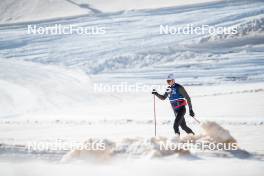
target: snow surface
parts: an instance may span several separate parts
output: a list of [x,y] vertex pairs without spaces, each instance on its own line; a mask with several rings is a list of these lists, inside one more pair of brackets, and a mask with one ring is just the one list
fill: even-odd
[[[0,175],[56,175],[60,174],[69,175],[74,174],[85,175],[89,174],[132,175],[173,175],[177,174],[194,175],[262,175],[264,154],[263,126],[264,116],[264,63],[263,22],[264,2],[259,0],[237,0],[210,2],[177,6],[178,1],[156,1],[150,5],[149,1],[126,1],[126,6],[117,0],[108,4],[101,1],[93,1],[87,6],[85,1],[75,3],[68,1],[0,1],[0,22],[9,22],[13,24],[0,24]],[[184,152],[184,157],[177,152],[160,158],[154,158],[139,152],[138,158],[133,155],[136,151],[141,151],[153,146],[153,142],[142,146],[140,140],[153,141],[153,97],[150,93],[151,87],[139,92],[94,92],[93,85],[100,83],[111,85],[126,82],[129,86],[138,83],[148,86],[154,84],[160,93],[165,89],[158,86],[166,85],[165,78],[172,71],[176,76],[176,81],[184,85],[191,96],[196,117],[205,124],[200,125],[186,114],[186,121],[197,134],[202,135],[203,128],[207,137],[216,141],[236,141],[241,150],[237,152],[205,151],[195,150]],[[47,142],[53,144],[57,142],[67,145],[74,141],[80,142],[98,138],[117,144],[123,153],[127,151],[128,157],[114,158],[105,163],[101,162],[97,163],[91,162],[89,155],[85,159],[67,163],[61,163],[61,159],[71,150],[62,150],[26,151],[25,146],[31,142]],[[27,24],[36,24],[43,27],[57,24],[85,27],[96,25],[106,27],[106,35],[28,35]],[[213,35],[209,34],[191,35],[159,35],[159,28],[161,24],[165,25],[180,26],[191,24],[198,26],[205,24],[215,26],[238,27],[238,35]],[[158,136],[170,139],[174,137],[173,128],[174,115],[168,102],[156,100],[158,127]],[[182,133],[182,140],[187,136]],[[13,23],[21,21],[29,21],[22,23]],[[207,119],[214,122],[205,123]],[[5,8],[9,4],[13,8]],[[200,138],[205,142],[208,138]],[[129,146],[128,141],[133,141]]]
[[[140,160],[136,162],[129,160],[124,161],[120,162],[115,162],[118,164],[106,165],[99,165],[83,163],[81,162],[77,163],[61,164],[57,164],[41,162],[37,162],[9,163],[1,163],[2,173],[5,175],[15,176],[16,175],[24,174],[28,176],[32,176],[36,175],[45,176],[48,172],[50,176],[51,175],[73,175],[77,174],[83,176],[91,174],[96,175],[107,175],[111,174],[119,176],[126,175],[149,175],[156,176],[165,174],[169,176],[174,176],[175,174],[182,175],[193,175],[198,173],[206,176],[217,175],[215,176],[227,175],[238,176],[257,175],[261,175],[263,170],[263,163],[255,161],[248,162],[248,160],[230,159],[217,160],[213,159],[209,162],[205,160],[199,160],[194,162],[193,160],[181,160],[183,159],[171,162],[170,160],[159,161],[155,160],[151,162],[144,160]],[[31,168],[29,172],[24,168]],[[246,166],[246,168],[242,168],[241,166]],[[229,165],[229,168],[224,167]]]
[[178,0],[165,0],[167,1],[159,0],[102,0],[29,0],[1,0],[0,5],[0,23],[10,23],[30,21],[36,21],[57,18],[76,16],[85,15],[96,15],[102,13],[132,10],[135,9],[140,9],[159,8],[166,7],[183,5],[196,3],[209,2],[214,0],[188,0],[184,1]]
[[69,2],[64,0],[29,0],[31,1],[25,0],[2,0],[0,4],[0,23],[22,22],[23,21],[34,21],[39,20],[56,18],[70,16],[75,16],[87,14],[94,14],[92,13],[94,12],[87,8],[88,9],[80,8],[80,7]]

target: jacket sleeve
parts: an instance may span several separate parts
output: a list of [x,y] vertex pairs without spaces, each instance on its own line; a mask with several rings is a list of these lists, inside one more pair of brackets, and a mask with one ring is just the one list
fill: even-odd
[[189,110],[192,110],[192,106],[191,99],[187,92],[182,85],[181,87],[180,85],[179,91],[184,97],[187,101],[188,102]]
[[164,100],[168,97],[168,93],[166,92],[162,95],[156,92],[155,94],[159,99]]

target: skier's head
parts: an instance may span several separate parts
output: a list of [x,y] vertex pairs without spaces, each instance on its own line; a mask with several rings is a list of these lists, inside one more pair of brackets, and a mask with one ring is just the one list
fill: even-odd
[[167,77],[167,82],[171,87],[175,82],[174,75],[173,74],[169,74]]

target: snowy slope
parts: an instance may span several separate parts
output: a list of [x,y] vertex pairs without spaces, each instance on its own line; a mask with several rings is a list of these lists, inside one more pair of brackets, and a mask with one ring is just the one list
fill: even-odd
[[22,22],[23,21],[33,21],[47,19],[48,19],[71,16],[75,16],[87,14],[93,14],[93,11],[89,10],[90,9],[81,8],[67,1],[63,0],[29,0],[31,1],[25,0],[2,0],[0,3],[0,23]]
[[[102,35],[87,36],[83,35],[30,35],[26,34],[27,29],[25,25],[2,26],[0,36],[1,40],[0,47],[0,54],[1,58],[11,58],[43,63],[64,65],[68,67],[74,67],[83,70],[89,74],[99,74],[112,72],[108,76],[119,78],[124,77],[129,78],[133,79],[134,74],[138,75],[136,80],[146,77],[164,78],[167,73],[174,72],[182,83],[205,84],[211,84],[236,81],[241,82],[263,81],[263,38],[263,1],[227,1],[225,2],[218,2],[208,3],[204,5],[192,5],[180,7],[173,7],[161,9],[128,11],[123,13],[105,14],[101,16],[93,17],[89,16],[71,19],[71,20],[61,20],[39,23],[40,26],[60,24],[66,25],[75,25],[79,27],[87,27],[96,25],[106,27],[106,34]],[[205,24],[215,26],[239,26],[239,35],[235,36],[191,35],[159,35],[159,25],[183,26],[191,23],[197,25]],[[132,78],[128,71],[134,73]]]
[[1,69],[0,78],[0,105],[1,117],[4,118],[26,114],[30,114],[35,112],[42,113],[48,112],[53,113],[62,108],[71,106],[73,108],[85,104],[95,98],[91,93],[91,82],[88,76],[81,72],[72,70],[68,70],[54,66],[45,66],[43,65],[30,63],[9,61],[1,59],[0,64]]
[[110,0],[106,1],[102,0],[76,0],[76,2],[79,2],[88,3],[92,5],[96,8],[101,10],[103,12],[109,12],[124,11],[142,9],[151,9],[169,7],[175,6],[179,6],[191,4],[207,2],[215,1],[217,0],[184,0],[186,1],[178,0]]
[[187,0],[189,1],[171,0],[164,1],[160,0],[123,0],[110,0],[106,1],[102,0],[29,0],[2,0],[0,3],[0,23],[10,23],[30,21],[36,21],[49,19],[75,16],[84,15],[93,15],[98,14],[102,12],[110,12],[123,11],[137,9],[142,9],[157,8],[188,4],[207,2],[214,0]]
[[[263,104],[264,96],[264,47],[263,22],[264,2],[260,0],[234,0],[207,2],[203,4],[192,4],[199,1],[184,1],[184,7],[179,0],[154,1],[150,0],[133,1],[127,0],[106,1],[101,0],[59,1],[29,0],[0,1],[0,22],[9,24],[0,24],[0,175],[14,176],[19,175],[107,175],[200,175],[207,176],[262,175],[264,154],[263,128],[264,114]],[[139,92],[94,92],[93,85],[99,83],[110,85],[125,83],[132,86],[139,83],[146,87],[155,84],[159,92],[164,92],[164,87],[159,89],[159,86],[166,86],[165,76],[171,72],[175,73],[176,81],[184,85],[191,96],[196,117],[203,122],[207,120],[213,121],[218,130],[207,130],[200,141],[217,140],[224,134],[237,142],[242,150],[232,152],[226,151],[204,151],[196,150],[173,152],[168,155],[153,159],[153,153],[158,152],[153,135],[153,97],[150,93],[151,87]],[[72,155],[76,162],[64,164],[59,163],[66,153],[71,154],[70,150],[25,150],[25,146],[31,142],[45,142],[67,146],[74,142],[93,140],[100,138],[114,148],[107,156],[109,160],[97,163],[92,160],[91,153],[84,151],[83,156],[74,150]],[[102,26],[106,28],[106,33],[102,35],[28,35],[27,24],[35,24],[42,27],[60,24],[64,26],[73,25],[79,27]],[[179,27],[191,24],[196,26],[207,25],[213,26],[238,27],[238,35],[213,35],[209,34],[187,35],[160,35],[159,28],[161,24]],[[158,135],[170,139],[174,137],[173,127],[174,115],[168,102],[156,100],[157,128]],[[186,121],[199,137],[204,128],[187,114]],[[186,138],[184,131],[181,137]],[[80,156],[86,160],[80,161]],[[13,23],[17,22],[28,21],[23,23]]]
[[[95,83],[103,83],[109,85],[116,83],[125,82],[132,84],[140,83],[148,85],[153,84],[163,84],[167,74],[173,72],[176,76],[178,82],[188,86],[197,85],[214,85],[231,84],[214,93],[231,92],[227,90],[234,84],[241,83],[247,83],[242,90],[253,90],[262,89],[262,84],[249,85],[253,83],[260,83],[264,81],[263,44],[263,15],[264,7],[262,1],[233,1],[210,2],[203,4],[196,4],[158,9],[138,10],[115,13],[106,13],[99,16],[86,16],[73,18],[31,23],[41,26],[46,26],[58,24],[66,25],[74,25],[80,27],[87,27],[95,25],[106,27],[106,34],[90,36],[73,34],[69,35],[28,35],[26,24],[0,25],[0,51],[1,65],[3,71],[1,79],[2,84],[8,84],[15,90],[14,85],[24,90],[24,75],[19,72],[35,75],[30,78],[32,83],[41,82],[48,82],[45,75],[48,64],[54,66],[55,70],[51,70],[56,72],[57,66],[72,69],[81,70],[89,75]],[[65,75],[65,80],[54,76],[54,80],[50,80],[49,88],[46,92],[46,87],[39,87],[34,85],[32,100],[28,105],[21,105],[23,98],[19,99],[14,91],[9,91],[9,86],[5,86],[1,105],[6,108],[2,110],[1,117],[20,115],[37,108],[39,106],[42,112],[65,107],[69,104],[78,104],[68,92],[84,92],[82,97],[95,106],[86,109],[84,115],[93,114],[89,118],[101,117],[106,118],[140,117],[124,102],[132,97],[132,104],[141,110],[145,117],[151,116],[152,111],[146,110],[146,107],[151,107],[151,98],[147,92],[136,94],[130,94],[106,93],[112,106],[106,105],[102,102],[102,107],[94,103],[98,97],[106,97],[103,93],[95,98],[89,98],[84,85],[72,81],[72,77],[60,69],[59,74]],[[191,23],[197,25],[206,24],[216,26],[238,26],[239,34],[234,36],[226,35],[216,36],[207,34],[203,35],[159,35],[159,24],[178,26],[183,26]],[[214,115],[227,117],[230,112],[234,116],[239,117],[238,111],[220,113],[216,111],[205,112],[207,99],[199,100],[205,103],[199,107],[201,115],[210,116]],[[12,77],[20,63],[15,62],[24,60],[25,69],[15,73],[17,78]],[[256,118],[260,118],[262,111],[258,107],[260,102],[252,102],[257,105]],[[216,106],[220,106],[225,97],[220,96]],[[33,90],[27,88],[26,92],[21,91],[24,97]],[[31,106],[39,98],[43,104]],[[30,68],[35,66],[27,62],[35,62],[38,69]],[[205,94],[202,88],[198,90],[198,95]],[[144,102],[146,106],[138,105],[138,101]],[[232,97],[235,99],[241,99],[239,94]],[[248,118],[252,112],[247,112],[244,116]],[[60,89],[53,91],[50,87],[57,87]],[[120,114],[119,107],[125,109]],[[86,80],[82,75],[79,81]],[[82,106],[86,108],[86,103],[81,102]],[[40,98],[38,92],[44,92]],[[164,106],[164,112],[170,110]],[[61,83],[68,86],[61,88]],[[77,93],[77,100],[82,94]],[[11,64],[5,60],[12,60]],[[190,90],[197,89],[191,86]],[[258,93],[251,96],[257,97]],[[231,101],[229,105],[235,105]],[[100,110],[103,106],[104,112]],[[68,91],[66,87],[71,87]],[[242,99],[249,96],[245,95]]]

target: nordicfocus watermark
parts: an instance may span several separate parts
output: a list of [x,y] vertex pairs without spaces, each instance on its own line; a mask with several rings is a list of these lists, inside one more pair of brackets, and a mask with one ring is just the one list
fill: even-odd
[[80,150],[99,151],[103,151],[106,149],[106,145],[104,141],[99,139],[97,140],[82,142],[78,142],[74,141],[65,143],[60,141],[52,142],[53,143],[45,142],[28,142],[26,146],[27,150],[32,151],[39,151],[58,150]]
[[74,35],[72,34],[81,35],[101,35],[106,34],[106,27],[100,26],[84,26],[86,27],[81,26],[71,25],[66,25],[56,24],[54,25],[48,26],[32,25],[28,25],[27,28],[27,34],[40,35]]
[[212,35],[225,34],[233,34],[233,35],[238,33],[238,29],[235,27],[229,27],[215,26],[203,25],[199,26],[195,26],[192,24],[187,24],[189,25],[181,26],[176,26],[164,25],[160,25],[159,32],[163,35],[190,35],[194,34],[199,35],[203,35],[208,34]]
[[144,92],[149,92],[154,89],[161,90],[166,90],[167,88],[167,86],[163,84],[163,85],[156,84],[152,84],[134,83],[133,84],[126,82],[119,82],[121,83],[114,84],[96,83],[93,84],[93,91],[99,93],[120,93],[135,92],[133,93]]
[[163,151],[172,150],[190,150],[192,149],[206,151],[204,150],[217,151],[232,151],[240,149],[236,143],[216,143],[212,142],[204,141],[197,143],[193,143],[193,141],[186,141],[188,142],[180,143],[182,142],[176,143],[169,143],[171,142],[161,143],[159,145],[159,150]]
[[[49,151],[53,150],[58,151],[77,150],[96,151],[103,151],[107,150],[107,148],[116,146],[114,145],[110,146],[102,140],[99,139],[91,141],[87,141],[83,143],[79,142],[69,142],[65,143],[60,141],[54,142],[48,143],[50,142],[28,142],[25,148],[29,151]],[[189,151],[187,150],[214,151],[234,151],[239,150],[237,143],[218,143],[206,141],[196,142],[191,141],[188,141],[184,142],[162,142],[157,145],[153,146],[155,150],[164,151],[171,151],[184,150]],[[134,151],[138,150],[139,145],[134,145],[130,147],[131,151],[136,150]],[[143,143],[144,145],[149,143],[149,139],[145,139]],[[119,150],[118,146],[116,149]],[[122,143],[119,145],[122,146]],[[115,150],[114,147],[113,150]]]

